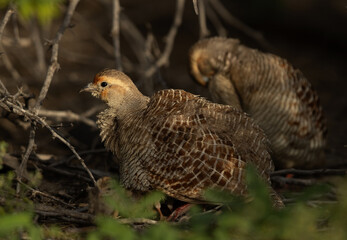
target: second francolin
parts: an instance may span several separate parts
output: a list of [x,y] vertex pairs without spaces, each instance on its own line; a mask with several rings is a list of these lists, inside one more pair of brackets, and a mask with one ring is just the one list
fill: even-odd
[[324,167],[324,153],[326,129],[326,124],[319,101],[318,96],[300,70],[296,69],[284,59],[272,54],[264,53],[247,47],[239,43],[238,39],[216,37],[214,38],[201,40],[192,47],[190,53],[190,61],[191,73],[200,84],[207,85],[214,101],[231,105],[248,113],[266,133],[270,141],[273,159],[277,168],[305,168]]

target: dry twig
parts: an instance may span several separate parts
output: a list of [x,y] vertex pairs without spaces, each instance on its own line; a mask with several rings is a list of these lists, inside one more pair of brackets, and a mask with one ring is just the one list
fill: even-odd
[[216,30],[219,36],[226,37],[227,37],[227,31],[224,27],[216,13],[214,12],[212,8],[207,8],[206,10],[207,16]]
[[317,182],[315,179],[304,179],[292,178],[288,178],[280,176],[273,176],[272,178],[271,176],[271,181],[274,182],[275,182],[281,185],[289,184],[292,185],[309,186],[311,186]]
[[12,77],[14,80],[19,81],[20,77],[20,75],[16,69],[13,66],[4,49],[2,43],[2,38],[5,27],[14,11],[12,8],[9,8],[6,12],[4,17],[0,25],[0,50],[1,56],[3,60],[5,66],[10,73]]
[[41,109],[38,111],[38,115],[41,116],[52,118],[53,118],[57,121],[64,121],[77,122],[81,122],[95,129],[96,127],[96,123],[92,120],[88,118],[83,116],[82,114],[80,115],[68,110],[66,111],[59,111],[51,110]]
[[34,112],[39,111],[37,110],[41,107],[42,103],[46,96],[52,80],[54,74],[59,67],[58,61],[58,57],[59,43],[65,31],[69,26],[70,24],[71,18],[79,1],[80,0],[71,0],[68,7],[67,11],[65,15],[64,20],[57,33],[54,40],[53,41],[52,49],[52,53],[49,66],[43,86],[41,89],[39,96],[37,100],[34,108]]
[[184,8],[185,0],[177,0],[176,9],[176,11],[173,23],[168,34],[166,38],[166,44],[164,50],[162,54],[156,62],[150,68],[146,70],[145,75],[144,73],[145,78],[150,78],[157,70],[159,68],[169,63],[169,58],[171,54],[178,29],[182,22],[183,12]]
[[9,20],[11,16],[14,12],[15,11],[11,8],[9,8],[6,12],[4,17],[0,25],[0,39],[1,41],[2,37],[5,27]]
[[94,216],[88,213],[84,213],[76,211],[77,210],[72,210],[61,208],[56,208],[54,207],[41,204],[36,204],[35,207],[35,213],[43,217],[51,217],[58,218],[67,222],[72,223],[84,224],[93,225],[94,220]]
[[153,225],[158,223],[158,221],[150,219],[142,218],[122,218],[117,220],[119,221],[117,222],[124,224],[131,224],[129,225],[138,224],[146,224]]
[[206,8],[207,1],[205,0],[200,0],[198,1],[198,5],[199,11],[198,9],[199,15],[199,19],[200,35],[200,39],[202,39],[208,36],[209,35],[209,31],[206,24]]
[[[59,43],[65,31],[69,26],[71,19],[79,0],[71,0],[67,9],[63,22],[58,31],[53,42],[52,49],[52,53],[50,62],[44,82],[39,95],[37,99],[34,107],[31,113],[37,117],[37,113],[46,97],[48,91],[52,80],[55,73],[59,66],[58,61],[58,57]],[[31,127],[29,141],[26,151],[22,159],[21,165],[19,169],[18,178],[20,180],[23,172],[26,168],[28,159],[35,145],[36,122],[34,122]],[[61,141],[65,143],[72,151],[78,155],[78,159],[81,160],[82,165],[85,167],[84,161],[79,156],[72,146],[63,138],[59,136]],[[40,122],[52,132],[53,136],[58,135],[44,120]],[[94,183],[95,181],[93,177]]]
[[346,175],[347,173],[347,169],[318,169],[306,170],[296,169],[290,168],[292,169],[285,169],[276,171],[272,173],[271,172],[271,177],[278,176],[286,175],[288,174],[292,174],[296,176],[304,176],[308,177],[313,176],[317,176],[336,175]]
[[46,67],[45,57],[45,53],[44,49],[40,36],[40,30],[37,21],[32,21],[31,26],[31,37],[34,44],[35,49],[36,53],[37,61],[36,67],[36,71],[33,71],[36,77],[41,78],[44,74]]
[[63,205],[71,208],[76,208],[73,205],[69,204],[58,198],[47,193],[37,190],[22,182],[21,183],[21,184],[31,191],[33,196],[38,195],[40,195],[44,197],[48,198],[57,202],[58,202]]
[[42,118],[35,114],[18,106],[10,101],[6,99],[4,101],[0,102],[0,106],[9,109],[14,113],[27,118],[34,122],[38,123],[49,130],[51,133],[53,137],[58,139],[69,148],[76,157],[81,163],[83,167],[87,172],[89,176],[92,180],[95,185],[96,183],[95,179],[90,171],[87,166],[86,166],[84,161],[76,151],[74,147],[64,138],[54,129]]
[[197,0],[193,0],[193,5],[195,14],[198,15],[199,13],[198,4]]
[[266,40],[261,33],[251,28],[235,17],[227,10],[219,0],[211,0],[213,1],[209,1],[211,5],[214,9],[221,17],[226,22],[237,29],[243,32],[243,33],[257,41],[263,48],[267,50],[271,49],[270,45]]
[[111,34],[113,39],[116,65],[116,69],[120,71],[122,71],[122,66],[120,50],[120,41],[119,37],[120,31],[120,26],[119,22],[120,16],[120,5],[119,0],[113,0],[113,16],[112,29]]

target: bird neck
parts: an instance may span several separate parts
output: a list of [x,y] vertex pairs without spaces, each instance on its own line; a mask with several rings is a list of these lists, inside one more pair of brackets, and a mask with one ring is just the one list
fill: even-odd
[[242,110],[241,103],[242,98],[240,98],[237,90],[233,84],[233,82],[225,76],[221,74],[216,74],[210,81],[209,85],[209,89],[211,94],[214,101],[218,103],[230,105],[238,109],[238,110]]
[[114,109],[115,113],[115,115],[119,121],[130,115],[141,110],[146,108],[149,101],[149,97],[145,96],[140,92],[138,91],[134,91],[124,96],[122,100],[115,106],[110,101],[109,106]]

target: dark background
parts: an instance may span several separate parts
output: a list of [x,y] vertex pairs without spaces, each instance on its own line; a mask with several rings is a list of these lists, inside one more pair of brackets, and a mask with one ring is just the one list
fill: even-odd
[[[224,0],[223,4],[229,12],[250,27],[260,32],[271,45],[266,50],[255,40],[234,27],[222,21],[229,37],[239,38],[246,45],[276,54],[286,59],[302,71],[318,92],[328,123],[328,157],[333,165],[343,164],[347,154],[347,99],[346,95],[347,87],[347,2],[342,0],[236,0],[230,1]],[[72,27],[66,30],[60,45],[58,62],[61,68],[55,75],[43,107],[52,110],[70,110],[77,113],[82,113],[102,103],[88,94],[79,93],[79,90],[92,80],[94,75],[103,68],[115,68],[115,63],[113,55],[111,31],[112,23],[112,1],[102,0],[84,0],[79,3],[72,19]],[[138,88],[148,95],[163,87],[183,89],[209,98],[208,91],[193,81],[188,72],[188,50],[199,38],[199,26],[198,17],[194,12],[192,1],[186,1],[183,21],[176,38],[169,66],[163,68],[150,79],[141,82]],[[29,45],[20,45],[10,40],[14,38],[14,22],[13,18],[7,26],[3,38],[3,44],[7,54],[20,75],[20,79],[16,81],[0,61],[0,77],[11,93],[16,92],[19,86],[26,85],[25,91],[38,95],[44,79],[45,71],[39,71],[37,67],[37,58],[33,38],[33,24],[38,24],[34,21],[26,22],[17,17],[21,40],[28,39]],[[149,32],[155,37],[158,47],[162,51],[165,45],[164,39],[170,28],[175,11],[175,1],[171,0],[125,0],[121,1],[122,11],[136,26],[146,38]],[[79,151],[94,148],[102,148],[98,136],[98,131],[80,123],[64,123],[58,128],[62,133]],[[2,114],[0,121],[0,139],[9,143],[9,152],[21,154],[28,143],[28,130],[17,124],[16,117]],[[47,130],[39,129],[36,139],[37,147],[36,152],[41,154],[70,155],[69,150],[51,137]],[[123,63],[128,62],[133,69],[125,64],[124,71],[130,75],[136,83],[140,83],[141,74],[136,68],[138,63],[129,41],[121,32],[121,51]],[[62,20],[63,14],[48,25],[39,27],[41,44],[53,39]],[[51,54],[48,43],[43,48],[47,65]],[[212,36],[217,34],[212,24],[208,20],[208,27]],[[96,159],[88,159],[90,165]],[[66,9],[62,5],[62,13]],[[91,118],[95,119],[95,113]]]

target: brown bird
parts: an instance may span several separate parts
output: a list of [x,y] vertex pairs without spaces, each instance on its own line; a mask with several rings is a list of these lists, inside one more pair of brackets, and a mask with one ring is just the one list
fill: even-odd
[[326,124],[319,101],[318,96],[300,70],[296,69],[286,60],[272,54],[263,53],[240,44],[237,39],[217,37],[199,41],[190,49],[190,64],[192,76],[201,84],[208,86],[213,100],[219,103],[228,104],[246,112],[255,120],[264,131],[270,140],[273,160],[277,168],[306,168],[321,167],[324,163],[324,152],[326,132]]
[[96,75],[93,81],[83,90],[91,92],[93,96],[100,98],[108,104],[109,108],[99,114],[97,123],[101,131],[100,135],[107,149],[111,150],[120,161],[120,176],[121,182],[126,188],[141,192],[157,189],[174,198],[191,203],[199,203],[204,202],[203,193],[207,188],[215,188],[229,191],[235,194],[243,195],[247,193],[245,182],[245,168],[247,164],[254,164],[259,174],[269,185],[270,190],[277,206],[283,205],[280,199],[271,189],[269,175],[273,170],[273,164],[268,149],[268,142],[263,132],[254,121],[245,114],[234,107],[212,103],[202,98],[182,90],[162,90],[156,93],[150,98],[143,95],[128,76],[116,70],[104,70]]

